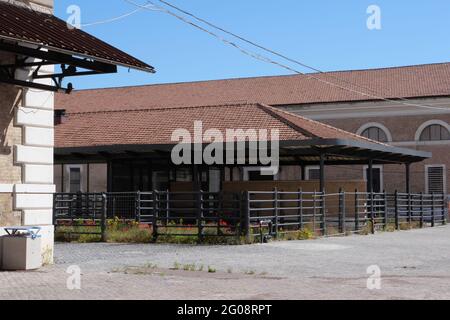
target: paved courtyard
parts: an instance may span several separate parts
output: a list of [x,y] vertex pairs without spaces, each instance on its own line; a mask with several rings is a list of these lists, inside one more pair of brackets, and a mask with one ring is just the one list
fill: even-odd
[[[0,272],[0,299],[386,299],[450,299],[450,226],[373,235],[322,239],[310,241],[275,242],[264,245],[240,246],[213,246],[92,244],[56,244],[55,265],[33,272]],[[381,290],[367,290],[367,267],[377,265],[381,270]],[[69,290],[66,283],[70,274],[65,272],[71,266],[78,266],[81,271],[81,290]],[[182,270],[194,264],[199,271],[186,271]]]

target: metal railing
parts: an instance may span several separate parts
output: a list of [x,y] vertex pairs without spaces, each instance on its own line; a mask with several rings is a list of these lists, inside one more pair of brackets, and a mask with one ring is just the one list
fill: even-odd
[[447,199],[445,195],[431,194],[382,193],[348,192],[340,191],[336,193],[306,192],[300,190],[293,192],[275,190],[271,191],[248,191],[240,193],[218,192],[176,192],[162,191],[125,193],[55,194],[54,213],[54,222],[56,227],[75,226],[85,227],[79,234],[90,233],[84,229],[91,226],[105,239],[108,219],[116,218],[151,225],[154,240],[161,236],[195,236],[200,242],[207,236],[235,237],[245,236],[250,240],[255,237],[262,241],[268,237],[280,238],[290,233],[308,231],[314,236],[332,236],[356,233],[374,233],[379,230],[396,230],[414,227],[425,227],[446,224],[448,214]]

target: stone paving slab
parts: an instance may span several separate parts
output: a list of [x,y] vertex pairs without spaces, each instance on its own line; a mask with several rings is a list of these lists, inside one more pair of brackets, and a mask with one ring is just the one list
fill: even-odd
[[[55,264],[33,272],[0,272],[0,299],[215,299],[219,300],[238,299],[450,299],[450,226],[436,228],[372,235],[322,239],[310,241],[275,242],[264,245],[240,246],[205,246],[141,244],[137,245],[107,244],[56,244]],[[367,267],[377,265],[381,270],[381,290],[367,290]],[[74,265],[81,269],[81,290],[68,290],[66,284],[68,277],[67,268]],[[203,266],[203,272],[171,270],[175,263],[182,269],[186,264],[194,264],[199,268]],[[218,271],[214,273],[208,273],[208,266]],[[144,272],[127,271],[140,269]]]

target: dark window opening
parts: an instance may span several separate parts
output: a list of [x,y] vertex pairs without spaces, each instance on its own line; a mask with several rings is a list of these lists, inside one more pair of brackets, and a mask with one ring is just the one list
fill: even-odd
[[361,134],[362,136],[375,141],[382,142],[388,142],[388,137],[385,131],[377,127],[371,127],[367,129]]
[[79,168],[70,168],[69,171],[69,184],[70,184],[69,188],[69,192],[72,193],[77,193],[82,191],[81,184],[81,169]]
[[441,125],[437,124],[435,124],[429,126],[425,128],[421,134],[420,139],[420,141],[433,141],[450,140],[450,133],[446,128]]

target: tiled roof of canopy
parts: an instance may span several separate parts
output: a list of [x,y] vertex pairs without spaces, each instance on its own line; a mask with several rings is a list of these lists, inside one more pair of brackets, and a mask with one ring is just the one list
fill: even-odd
[[[186,129],[193,134],[194,121],[202,121],[203,130],[214,129],[220,130],[225,138],[227,129],[241,129],[245,130],[252,129],[279,129],[279,140],[289,141],[294,140],[307,140],[316,138],[325,139],[343,139],[379,143],[351,133],[262,104],[235,104],[227,105],[180,107],[153,109],[89,112],[91,113],[70,113],[66,115],[67,119],[61,124],[56,126],[55,148],[70,148],[121,145],[164,145],[177,144],[171,140],[173,131],[177,129]],[[252,137],[246,140],[256,140]]]

